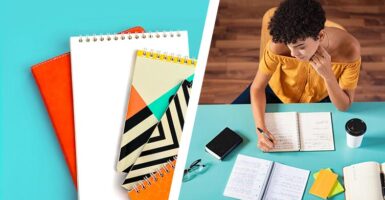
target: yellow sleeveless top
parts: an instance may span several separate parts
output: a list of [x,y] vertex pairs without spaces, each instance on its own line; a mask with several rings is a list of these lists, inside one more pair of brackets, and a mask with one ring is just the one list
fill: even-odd
[[[278,55],[270,51],[269,46],[271,41],[271,37],[267,29],[268,24],[276,9],[277,8],[271,8],[264,15],[262,22],[259,70],[272,76],[269,82],[271,88],[280,100],[284,103],[303,103],[318,102],[328,96],[326,86],[323,79],[313,68],[308,61],[301,61],[295,58],[286,56]],[[342,89],[355,89],[358,81],[361,64],[361,58],[360,58],[353,62],[339,63],[332,62],[332,69],[339,84]],[[342,26],[327,19],[324,26],[339,28],[345,30]]]
[[[318,102],[328,96],[326,85],[323,79],[307,61],[301,61],[295,58],[275,54],[268,49],[270,41],[268,43],[259,64],[259,70],[272,76],[269,82],[270,87],[281,101],[285,103],[301,103]],[[361,63],[361,58],[360,58],[353,62],[339,63],[332,62],[332,70],[339,83],[339,86],[343,89],[355,89],[358,81]]]

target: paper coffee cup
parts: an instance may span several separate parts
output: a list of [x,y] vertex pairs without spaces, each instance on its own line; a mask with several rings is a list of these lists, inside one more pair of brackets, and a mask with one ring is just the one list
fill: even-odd
[[353,118],[348,121],[345,126],[347,141],[347,145],[351,148],[356,148],[360,147],[365,133],[367,128],[365,122],[362,120],[357,118]]

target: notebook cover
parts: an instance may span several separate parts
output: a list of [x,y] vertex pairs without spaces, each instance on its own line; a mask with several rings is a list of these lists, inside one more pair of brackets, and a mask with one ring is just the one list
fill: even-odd
[[196,60],[189,59],[151,52],[140,50],[137,53],[128,103],[124,131],[121,137],[121,149],[117,166],[117,171],[128,173],[130,169],[139,155],[150,136],[156,125],[161,119],[169,104],[169,98],[176,93],[182,81],[186,79],[192,81],[196,65]]
[[164,174],[160,177],[159,172],[154,174],[157,178],[156,182],[151,176],[148,180],[150,181],[143,181],[142,184],[138,184],[138,186],[134,189],[129,192],[128,193],[129,198],[132,200],[168,200],[170,190],[173,176],[174,172],[174,167],[176,163],[176,160],[172,161],[172,166],[168,165],[166,166],[168,170],[168,172],[163,168],[160,169],[160,173]]
[[229,128],[227,127],[223,130],[213,139],[206,145],[206,151],[208,150],[207,149],[218,156],[221,160],[240,144],[242,143],[243,139],[236,133]]
[[[331,192],[329,193],[328,198],[330,198],[334,196],[343,192],[344,192],[344,189],[342,185],[338,180],[338,178],[336,182],[336,183]],[[319,171],[313,174],[314,179],[317,179],[319,172]],[[327,168],[325,169],[331,172],[333,171],[329,168]]]
[[311,188],[310,189],[309,193],[324,199],[327,199],[334,186],[336,183],[338,175],[337,175],[330,171],[326,170],[320,170],[316,180],[314,182]]
[[[137,49],[156,50],[176,55],[189,55],[188,33],[185,29],[177,31],[157,32],[150,32],[128,35],[121,37],[113,35],[99,35],[92,37],[76,36],[70,37],[71,57],[71,70],[75,127],[77,180],[78,184],[78,199],[94,199],[102,198],[117,199],[127,197],[126,191],[119,186],[119,180],[124,180],[124,174],[116,172],[116,164],[119,157],[119,145],[124,127],[130,88],[134,74]],[[95,181],[96,174],[98,179],[104,181]]]
[[[35,65],[31,69],[33,75],[43,100],[61,147],[73,181],[76,187],[77,183],[76,160],[74,133],[73,108],[72,95],[71,70],[70,57],[70,53],[68,52]],[[145,32],[143,28],[138,26],[128,29],[120,33],[140,33]]]
[[187,108],[190,96],[190,91],[193,83],[184,80],[174,97],[170,97],[171,101],[165,113],[156,127],[151,133],[151,137],[144,146],[140,155],[135,161],[122,186],[129,190],[140,181],[147,177],[157,169],[171,160],[177,155],[179,147],[179,140],[182,134],[185,114],[187,112]]

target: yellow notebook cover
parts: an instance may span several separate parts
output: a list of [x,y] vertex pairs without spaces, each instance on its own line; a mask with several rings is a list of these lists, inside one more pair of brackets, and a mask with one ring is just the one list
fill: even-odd
[[338,175],[332,172],[325,169],[321,170],[320,171],[317,178],[314,182],[309,192],[314,195],[324,199],[326,199],[332,190],[334,186],[336,183]]
[[[332,197],[343,192],[344,192],[344,188],[340,182],[339,183],[338,178],[336,182],[336,183],[332,190],[328,196],[328,198]],[[314,179],[317,179],[319,172],[317,172],[313,174]],[[327,168],[325,169],[331,172],[333,171],[329,168]]]

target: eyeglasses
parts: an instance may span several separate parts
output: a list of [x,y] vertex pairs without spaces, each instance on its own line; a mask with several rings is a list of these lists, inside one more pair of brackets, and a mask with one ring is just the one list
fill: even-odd
[[206,166],[207,165],[201,164],[200,165],[201,159],[198,159],[191,164],[189,168],[184,170],[183,182],[185,182],[189,181],[194,178],[197,174],[199,174],[205,170]]

